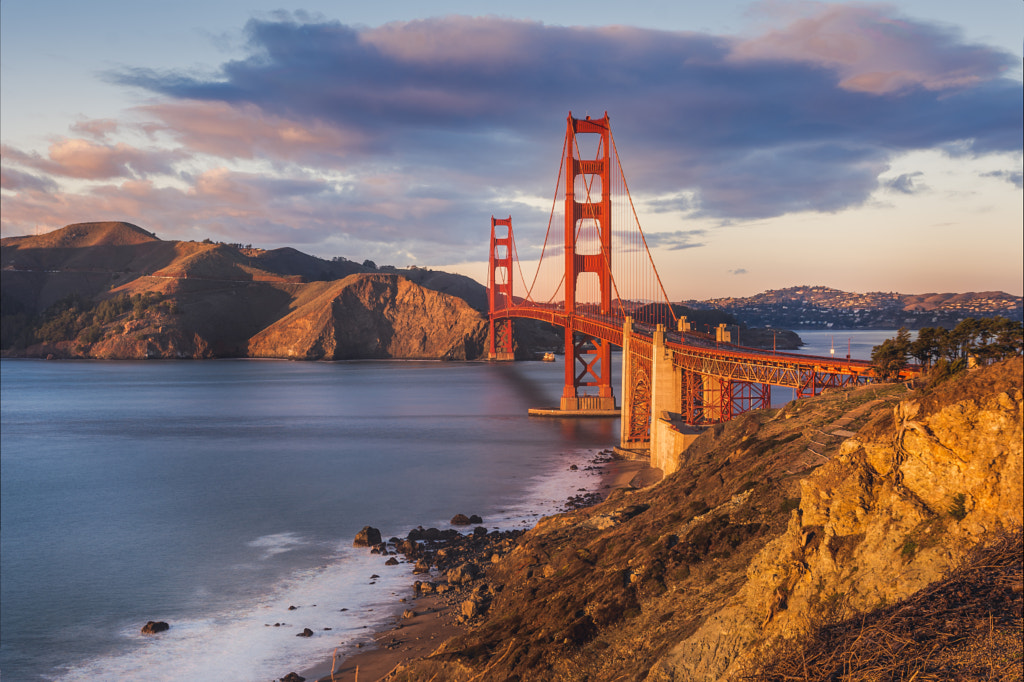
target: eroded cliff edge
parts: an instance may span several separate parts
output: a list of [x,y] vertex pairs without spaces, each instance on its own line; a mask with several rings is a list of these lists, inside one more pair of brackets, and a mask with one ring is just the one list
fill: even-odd
[[[777,652],[827,624],[878,610],[912,596],[949,575],[976,547],[1008,533],[1018,549],[1022,510],[1022,364],[1019,358],[911,392],[901,385],[873,386],[835,392],[780,409],[753,413],[709,430],[684,454],[679,471],[652,488],[615,496],[597,507],[547,518],[523,537],[516,548],[491,567],[473,594],[492,594],[486,614],[428,658],[399,669],[391,679],[608,680],[731,680],[759,674]],[[1020,556],[995,588],[1001,610],[989,625],[1017,650],[1008,653],[1009,668],[987,680],[1020,675]]]

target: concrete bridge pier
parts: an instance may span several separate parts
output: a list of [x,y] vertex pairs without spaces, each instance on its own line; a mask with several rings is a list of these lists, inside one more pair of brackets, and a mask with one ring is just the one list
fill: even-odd
[[671,352],[665,344],[665,325],[657,325],[650,346],[632,335],[632,318],[627,318],[623,328],[621,441],[620,448],[628,451],[649,450],[651,467],[661,469],[666,475],[678,469],[678,456],[701,432],[700,428],[688,426],[682,413],[683,391],[683,373],[673,365]]

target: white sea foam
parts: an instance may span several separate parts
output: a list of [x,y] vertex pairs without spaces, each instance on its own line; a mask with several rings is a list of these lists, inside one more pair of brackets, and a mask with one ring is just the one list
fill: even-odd
[[309,544],[310,542],[295,533],[288,532],[268,535],[255,539],[245,544],[263,550],[262,559],[266,559],[276,555],[284,553]]
[[[302,670],[332,657],[333,650],[371,639],[372,633],[392,623],[401,608],[400,598],[410,597],[413,578],[409,564],[386,567],[381,556],[345,546],[340,541],[335,557],[323,566],[300,571],[251,602],[237,604],[231,612],[171,622],[171,630],[155,636],[141,636],[136,623],[125,627],[120,634],[124,646],[120,653],[96,658],[62,671],[58,679],[64,682],[82,682],[100,679],[144,679],[153,681],[214,680],[250,681],[276,679],[294,670]],[[527,495],[509,505],[493,510],[465,510],[469,513],[485,513],[484,524],[489,528],[528,529],[542,516],[562,510],[567,499],[581,488],[594,488],[597,474],[584,468],[593,455],[593,450],[569,450],[558,455],[562,466],[552,474],[532,477]],[[246,544],[262,550],[267,558],[310,544],[296,533],[280,533],[254,539]],[[295,636],[308,627],[315,633],[309,638]],[[437,520],[432,525],[447,528],[447,520]],[[383,529],[386,538],[392,533],[398,529]],[[568,469],[574,463],[579,470]]]

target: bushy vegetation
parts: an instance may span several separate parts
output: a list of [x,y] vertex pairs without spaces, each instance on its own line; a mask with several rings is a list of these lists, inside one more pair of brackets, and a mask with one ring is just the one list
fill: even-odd
[[873,348],[871,357],[877,373],[884,379],[893,379],[906,367],[910,358],[914,358],[923,368],[932,368],[938,373],[954,373],[966,367],[970,357],[978,364],[987,364],[1021,354],[1024,349],[1024,324],[1002,317],[980,319],[970,318],[962,320],[952,331],[939,327],[926,327],[919,330],[916,340],[911,341],[910,334],[906,328],[901,328],[896,336]]
[[105,335],[105,326],[125,316],[140,320],[153,310],[174,314],[179,313],[176,302],[154,292],[130,295],[125,294],[96,303],[77,294],[72,294],[54,303],[38,316],[31,316],[19,306],[4,298],[2,348],[26,348],[36,343],[56,343],[75,340],[90,344],[100,341]]

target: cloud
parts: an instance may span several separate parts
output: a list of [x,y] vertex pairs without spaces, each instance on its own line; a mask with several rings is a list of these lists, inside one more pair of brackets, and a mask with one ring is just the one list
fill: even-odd
[[696,240],[702,238],[706,234],[706,230],[699,229],[685,231],[661,232],[646,234],[645,237],[647,244],[650,248],[662,248],[668,250],[678,250],[701,247],[704,243]]
[[105,142],[108,136],[117,132],[120,126],[119,121],[112,119],[83,119],[70,126],[71,131],[78,134],[87,136]]
[[10,168],[0,168],[0,189],[8,190],[14,192],[51,192],[57,190],[58,186],[52,179],[18,171]]
[[[202,74],[129,68],[107,74],[110,81],[148,93],[152,102],[129,113],[140,121],[81,121],[43,155],[5,147],[4,165],[62,184],[67,177],[109,183],[51,200],[4,197],[4,230],[35,225],[42,213],[77,220],[98,219],[86,210],[139,211],[120,214],[144,225],[152,215],[186,235],[185,225],[218,230],[232,241],[286,243],[357,244],[388,252],[416,252],[426,265],[478,258],[480,236],[490,215],[514,214],[522,252],[538,252],[548,217],[535,198],[552,196],[567,115],[610,113],[624,172],[638,204],[646,211],[730,220],[769,218],[800,211],[838,211],[863,204],[881,187],[903,192],[915,187],[912,176],[882,181],[893,157],[913,150],[937,148],[964,155],[1019,151],[1023,111],[1019,83],[1005,76],[1017,58],[994,48],[966,44],[959,35],[876,5],[813,5],[787,24],[748,38],[620,27],[566,27],[494,18],[450,17],[359,28],[302,14],[280,14],[245,24],[243,54]],[[702,243],[699,231],[651,234],[661,248],[692,249]],[[128,133],[149,135],[152,147],[143,149],[120,140]],[[157,209],[129,205],[133,192],[156,203]]]
[[1019,170],[1015,170],[1013,171],[995,171],[983,173],[981,177],[992,177],[1005,180],[1013,184],[1019,188],[1024,188],[1024,174]]
[[139,177],[152,174],[166,174],[172,172],[172,162],[181,157],[180,153],[161,150],[141,150],[124,143],[102,144],[79,138],[60,138],[51,144],[46,157],[36,153],[27,153],[9,146],[3,146],[4,160],[52,175],[81,179],[96,180],[125,177]]
[[881,5],[807,5],[811,14],[758,37],[735,43],[729,58],[742,62],[785,61],[802,62],[823,67],[837,75],[839,87],[847,90],[882,95],[914,88],[939,91],[970,87],[999,76],[1017,65],[1008,55],[983,46],[964,44],[958,32],[889,14]]
[[914,178],[922,176],[923,172],[915,172],[902,174],[895,178],[883,181],[883,186],[889,190],[905,194],[914,194],[922,191],[923,186],[915,183]]

